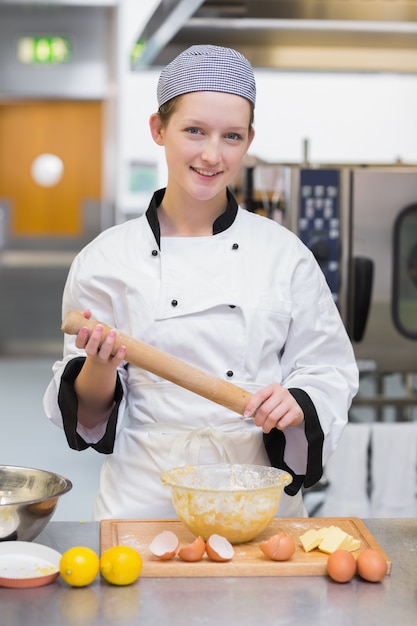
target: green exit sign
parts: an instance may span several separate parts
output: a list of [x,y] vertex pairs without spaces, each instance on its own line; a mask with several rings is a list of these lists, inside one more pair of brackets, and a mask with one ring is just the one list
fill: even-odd
[[17,43],[17,57],[20,62],[27,65],[34,64],[59,64],[68,62],[72,55],[72,46],[71,41],[67,38],[59,36],[25,36],[20,38]]

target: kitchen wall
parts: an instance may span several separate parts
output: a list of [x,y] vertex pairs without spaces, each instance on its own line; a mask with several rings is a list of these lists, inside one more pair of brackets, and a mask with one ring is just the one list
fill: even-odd
[[257,72],[259,98],[257,108],[257,137],[252,147],[253,152],[267,159],[282,161],[302,160],[302,138],[309,138],[311,147],[310,159],[316,162],[391,162],[400,157],[403,161],[417,162],[417,118],[415,114],[417,103],[417,75],[369,74],[291,73],[275,73],[270,72]]
[[[79,7],[77,12],[68,7],[62,6],[50,11],[43,10],[39,7],[31,8],[7,6],[0,8],[0,97],[25,98],[45,98],[50,97],[92,99],[106,97],[109,83],[107,60],[107,32],[108,12],[105,8]],[[16,55],[17,40],[20,35],[57,33],[70,39],[74,46],[74,58],[70,63],[57,66],[52,65],[32,67],[18,62]]]

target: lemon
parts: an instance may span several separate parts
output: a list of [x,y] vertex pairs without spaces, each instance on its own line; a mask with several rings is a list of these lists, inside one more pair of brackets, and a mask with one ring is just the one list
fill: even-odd
[[100,571],[103,578],[108,582],[114,585],[128,585],[137,580],[141,573],[143,563],[142,558],[138,551],[131,547],[122,545],[117,545],[108,549],[101,555],[100,562]]
[[70,585],[74,587],[83,587],[89,585],[96,577],[99,571],[100,563],[99,558],[95,551],[87,547],[79,546],[74,546],[63,553],[60,561],[60,565],[59,569],[61,577]]

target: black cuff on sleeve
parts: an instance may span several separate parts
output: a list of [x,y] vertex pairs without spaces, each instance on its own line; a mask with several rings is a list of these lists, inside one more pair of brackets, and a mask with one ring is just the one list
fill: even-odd
[[293,472],[284,461],[284,454],[286,442],[284,432],[274,428],[268,433],[263,434],[264,445],[271,464],[272,466],[290,473],[293,479],[292,483],[284,488],[284,491],[289,495],[295,495],[301,487],[304,479],[304,475],[298,475]]
[[290,495],[295,495],[303,485],[310,488],[320,480],[323,471],[322,462],[322,453],[324,436],[315,407],[311,399],[307,393],[300,389],[293,388],[289,390],[302,409],[304,414],[304,423],[305,433],[308,443],[306,475],[297,475],[288,467],[284,461],[284,455],[286,442],[284,432],[274,428],[270,433],[263,435],[265,448],[272,466],[288,471],[293,476],[293,482],[285,488],[285,492]]
[[77,357],[68,362],[63,373],[58,394],[58,404],[60,408],[63,420],[64,431],[70,448],[80,451],[90,447],[103,454],[111,454],[113,451],[116,431],[118,411],[123,395],[122,385],[118,376],[117,380],[114,399],[115,405],[109,418],[105,433],[100,441],[96,443],[88,443],[76,432],[77,424],[78,400],[74,387],[74,382],[80,371],[85,361],[85,357]]

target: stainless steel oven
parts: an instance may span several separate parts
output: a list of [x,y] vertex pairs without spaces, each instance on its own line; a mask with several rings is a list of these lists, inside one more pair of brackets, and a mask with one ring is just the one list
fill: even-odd
[[252,194],[252,208],[279,219],[299,236],[314,253],[325,274],[350,336],[361,368],[382,373],[397,372],[417,372],[417,166],[331,165],[308,166],[258,164],[253,168],[251,186]]

